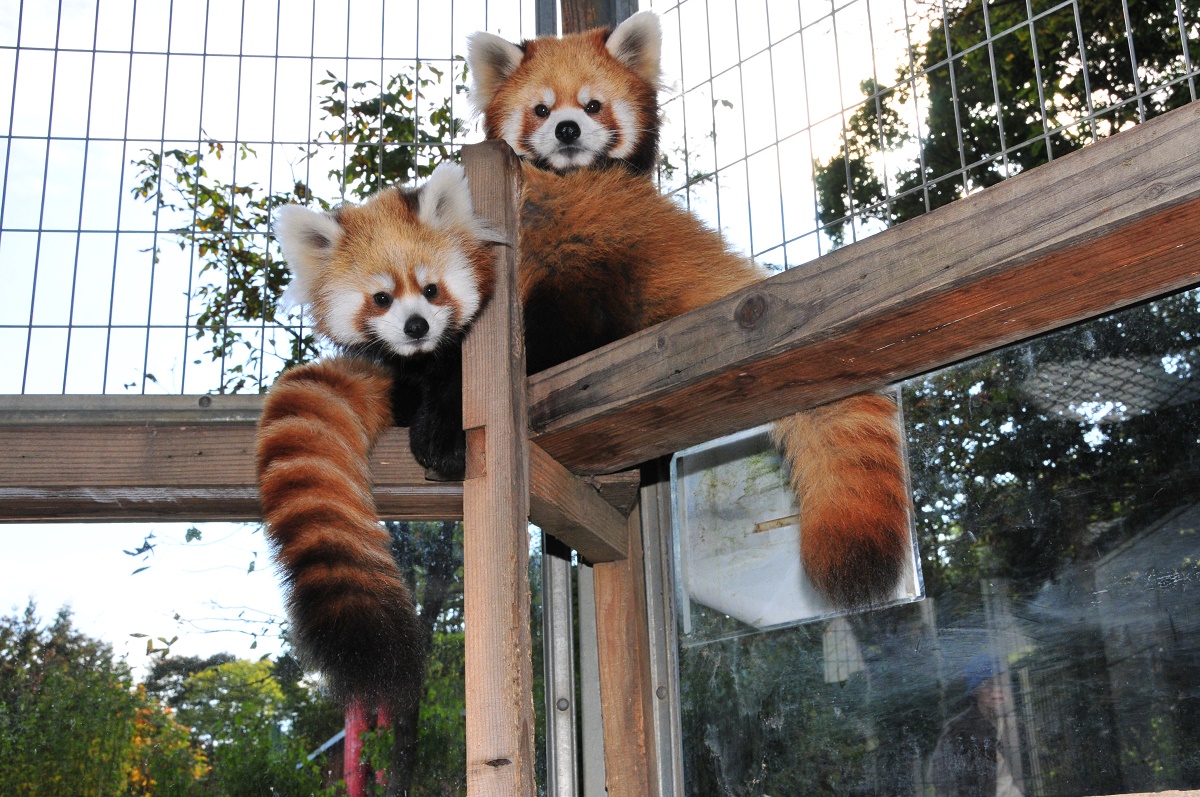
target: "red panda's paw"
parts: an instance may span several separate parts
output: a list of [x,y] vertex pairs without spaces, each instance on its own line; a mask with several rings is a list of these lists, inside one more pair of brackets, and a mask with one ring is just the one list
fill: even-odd
[[897,405],[886,396],[863,394],[798,414],[775,423],[774,438],[785,449],[800,507],[801,553],[805,571],[816,588],[837,605],[845,608],[878,605],[893,597],[902,576],[910,547],[909,524],[910,503]]

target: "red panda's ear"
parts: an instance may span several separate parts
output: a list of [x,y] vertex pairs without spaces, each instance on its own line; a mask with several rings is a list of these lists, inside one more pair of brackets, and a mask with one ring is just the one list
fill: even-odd
[[288,267],[292,274],[292,279],[281,300],[286,305],[305,304],[312,301],[315,285],[321,273],[327,268],[332,250],[342,237],[343,229],[332,214],[314,211],[298,205],[286,205],[276,211],[274,229],[275,236],[281,247]]
[[439,164],[424,185],[418,190],[418,219],[422,224],[441,230],[452,230],[469,235],[478,241],[506,243],[504,237],[492,229],[474,213],[469,183],[462,165],[451,162],[444,162]]
[[613,30],[606,41],[606,47],[611,55],[647,83],[657,87],[661,77],[660,67],[661,51],[661,26],[657,15],[650,11],[643,11],[632,15]]
[[467,58],[468,70],[472,77],[472,84],[469,94],[470,103],[478,113],[484,113],[501,85],[521,63],[525,54],[522,48],[500,37],[480,30],[468,37]]

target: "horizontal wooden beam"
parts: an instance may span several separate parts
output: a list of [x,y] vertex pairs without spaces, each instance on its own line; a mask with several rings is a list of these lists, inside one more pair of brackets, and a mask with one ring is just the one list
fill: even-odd
[[[0,424],[0,521],[82,521],[193,520],[260,521],[255,469],[255,427],[253,421],[185,424],[162,422],[142,425],[61,423],[50,425]],[[462,482],[430,481],[412,457],[405,429],[388,430],[372,454],[372,469],[376,477],[374,492],[380,515],[388,519],[456,519],[462,516]]]
[[[169,519],[193,521],[255,521],[260,520],[254,461],[255,421],[261,412],[262,396],[24,396],[0,396],[0,521],[140,521]],[[461,482],[430,480],[410,452],[406,429],[386,431],[373,453],[374,495],[381,516],[387,519],[428,520],[460,519],[463,511]],[[573,481],[570,490],[589,489],[624,517],[636,499],[639,478],[635,472]],[[553,524],[558,517],[549,513],[543,518],[535,513],[533,520]],[[541,506],[558,503],[556,496],[541,496]]]
[[669,452],[862,391],[876,389],[1030,337],[1200,283],[1200,102],[1184,107],[739,292],[709,306],[677,318],[529,379],[531,440],[576,473],[600,473],[625,468]]

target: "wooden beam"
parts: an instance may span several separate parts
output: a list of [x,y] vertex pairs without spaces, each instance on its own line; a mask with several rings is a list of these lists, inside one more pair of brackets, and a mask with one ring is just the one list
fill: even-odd
[[[221,423],[85,424],[24,425],[0,424],[0,521],[134,521],[157,520],[210,521],[260,521],[255,470],[255,423],[233,421]],[[372,454],[375,499],[381,518],[413,520],[457,519],[462,516],[462,483],[427,480],[411,454],[406,429],[391,429],[385,434]]]
[[597,564],[593,567],[600,678],[601,712],[603,728],[606,788],[609,797],[651,797],[658,792],[652,763],[656,756],[652,706],[653,684],[649,661],[649,647],[640,509],[635,506],[626,523],[629,556],[625,560]]
[[1200,283],[1200,103],[1193,103],[1055,161],[741,291],[730,297],[530,378],[529,393],[532,440],[577,474],[606,472],[852,394],[881,387],[1017,341]]
[[[262,395],[204,396],[22,396],[0,396],[0,522],[132,521],[165,520],[254,522],[260,520],[254,463],[255,422],[261,413]],[[450,520],[462,518],[462,482],[430,480],[411,455],[406,428],[386,431],[372,455],[375,502],[382,518],[390,520]],[[637,498],[636,472],[574,480],[574,492],[585,485],[624,516]],[[556,516],[540,516],[540,502],[530,519],[553,534]],[[585,531],[576,529],[573,540],[591,550]],[[552,507],[555,496],[544,497]]]
[[575,550],[590,563],[608,562],[626,558],[628,554],[626,518],[602,499],[596,490],[573,475],[537,446],[530,444],[531,516],[540,528]]
[[608,27],[612,25],[612,0],[561,0],[560,5],[562,20],[562,29],[564,34],[579,33],[596,27]]
[[494,293],[463,344],[463,415],[467,438],[467,470],[463,487],[467,793],[472,797],[534,797],[534,735],[528,568],[529,469],[523,332],[516,269],[520,175],[517,158],[502,141],[465,147],[462,154],[476,211],[511,244],[496,247],[496,279]]

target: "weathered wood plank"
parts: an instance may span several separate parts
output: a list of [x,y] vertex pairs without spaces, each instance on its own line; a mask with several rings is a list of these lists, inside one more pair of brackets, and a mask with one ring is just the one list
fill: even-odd
[[[157,519],[247,521],[260,520],[254,461],[254,423],[243,422],[84,425],[76,415],[73,422],[48,425],[0,424],[0,521],[136,521]],[[387,431],[373,452],[374,494],[381,518],[411,520],[455,519],[462,517],[462,485],[458,482],[428,481],[411,454],[405,428]]]
[[[254,522],[260,519],[254,464],[254,423],[261,411],[262,396],[25,396],[0,396],[0,522],[165,520]],[[375,502],[382,518],[390,520],[448,520],[462,518],[462,482],[431,481],[411,455],[406,428],[386,431],[372,455]],[[636,498],[637,473],[622,473],[581,479],[624,516]],[[533,511],[531,521],[548,528],[554,521]]]
[[656,756],[652,708],[653,690],[650,666],[640,508],[635,507],[626,523],[629,555],[625,560],[597,564],[593,567],[600,678],[601,712],[604,735],[605,780],[609,797],[649,797],[658,793],[652,763]]
[[536,517],[538,526],[578,552],[583,558],[592,563],[614,561],[628,556],[626,518],[602,499],[596,490],[569,472],[538,447],[530,444],[530,484],[531,517]]
[[468,444],[467,471],[463,486],[467,792],[472,797],[534,797],[534,734],[528,569],[529,470],[523,332],[516,279],[517,205],[520,178],[517,161],[506,144],[493,142],[466,147],[462,152],[477,213],[513,244],[496,248],[496,290],[464,343],[463,412]]
[[1200,283],[1200,103],[1194,103],[1091,146],[731,296],[529,379],[531,439],[562,464],[579,473],[606,472],[864,390],[875,389],[1068,324]]

